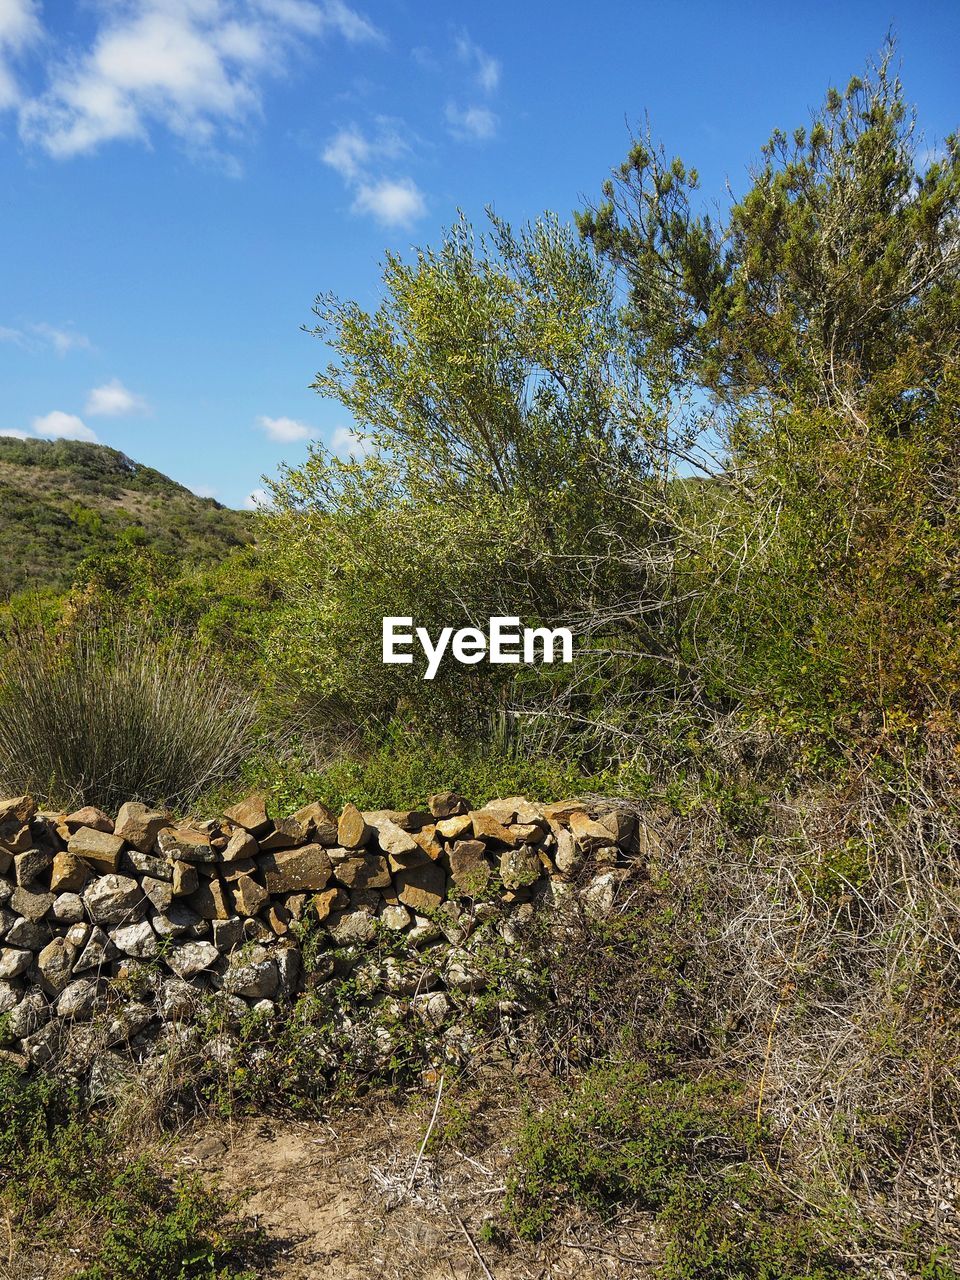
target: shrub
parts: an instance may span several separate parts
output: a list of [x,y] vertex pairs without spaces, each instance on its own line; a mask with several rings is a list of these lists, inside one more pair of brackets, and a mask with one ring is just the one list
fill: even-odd
[[52,804],[94,803],[113,809],[130,797],[187,806],[203,789],[232,776],[251,749],[257,714],[252,696],[238,691],[213,657],[176,633],[160,637],[130,622],[80,616],[58,635],[27,628],[14,629],[0,664],[0,784],[8,793],[30,791]]

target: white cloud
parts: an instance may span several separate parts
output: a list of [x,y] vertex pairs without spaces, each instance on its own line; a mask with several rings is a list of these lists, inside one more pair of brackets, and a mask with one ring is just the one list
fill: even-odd
[[38,40],[41,34],[37,0],[0,0],[0,110],[15,107],[21,100],[21,90],[11,65],[14,59]]
[[347,458],[360,459],[374,451],[372,443],[350,428],[341,426],[335,429],[328,446],[331,453]]
[[334,169],[348,183],[357,180],[371,157],[373,148],[369,140],[355,127],[341,129],[332,139],[322,153],[323,162]]
[[145,400],[125,387],[118,379],[114,378],[109,382],[90,391],[85,406],[85,412],[91,416],[126,416],[147,411],[148,406]]
[[[72,329],[62,329],[45,323],[29,324],[24,328],[0,327],[0,342],[11,343],[33,354],[47,348],[52,348],[57,354],[62,356],[73,350],[92,350],[92,344],[86,336]],[[5,0],[0,0],[1,6]]]
[[198,485],[192,487],[192,491],[197,497],[211,499],[215,499],[219,493],[218,489],[210,485]]
[[457,54],[460,61],[470,67],[476,83],[485,93],[494,93],[499,86],[501,69],[499,61],[487,53],[464,32],[457,39]]
[[422,193],[411,178],[396,179],[382,179],[372,183],[363,182],[358,186],[353,206],[354,210],[371,214],[384,226],[408,226],[426,213],[426,204]]
[[498,121],[497,117],[490,109],[480,106],[472,106],[461,110],[451,103],[446,108],[446,116],[449,129],[454,136],[462,139],[482,141],[492,138],[496,133]]
[[81,440],[96,443],[97,439],[96,435],[78,416],[55,410],[45,415],[34,418],[32,424],[33,431],[38,436],[51,439]]
[[31,438],[28,433],[19,430],[7,428],[0,428],[0,437],[11,437],[20,440],[27,440]]
[[258,488],[251,492],[244,500],[243,507],[249,510],[257,510],[270,506],[270,500],[269,495],[266,490],[262,488]]
[[[21,136],[59,159],[87,152],[113,140],[148,141],[156,125],[168,130],[193,149],[216,152],[216,142],[222,133],[237,135],[241,125],[260,111],[263,80],[282,75],[305,36],[321,37],[334,32],[353,42],[379,39],[376,27],[339,0],[134,0],[101,0],[102,19],[89,50],[54,67],[48,90],[23,104],[20,113]],[[0,7],[15,1],[0,0]]]
[[257,421],[257,425],[273,440],[287,443],[307,439],[313,432],[311,428],[303,423],[288,417],[272,417],[261,415]]

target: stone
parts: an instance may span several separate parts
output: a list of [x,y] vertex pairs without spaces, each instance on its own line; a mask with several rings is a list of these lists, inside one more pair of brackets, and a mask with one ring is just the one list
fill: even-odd
[[310,844],[302,848],[265,855],[261,862],[267,889],[271,895],[302,891],[319,891],[325,888],[333,873],[331,862],[324,848],[317,844]]
[[186,937],[200,939],[210,932],[210,925],[204,920],[183,901],[176,900],[167,912],[153,917],[152,924],[155,931],[160,937]]
[[46,998],[39,989],[33,988],[25,993],[16,1006],[7,1012],[6,1028],[10,1036],[18,1040],[22,1040],[34,1034],[48,1022],[51,1015],[51,1010]]
[[251,875],[257,872],[257,862],[252,858],[241,858],[232,862],[224,863],[220,869],[221,878],[230,883],[235,882],[242,874]]
[[89,1018],[94,1012],[98,1002],[99,992],[97,980],[90,978],[84,978],[72,982],[62,990],[55,1003],[55,1010],[58,1016],[80,1021]]
[[181,979],[188,979],[213,966],[221,956],[214,944],[204,941],[176,942],[165,956],[165,962],[174,974]]
[[597,876],[586,886],[581,891],[579,896],[585,910],[595,917],[606,918],[612,914],[615,905],[616,891],[619,880],[618,873],[611,871]]
[[556,833],[557,844],[554,856],[554,863],[559,873],[569,878],[575,876],[583,866],[583,854],[576,842],[572,833],[567,829],[561,829]]
[[437,1029],[442,1025],[448,1014],[450,1005],[448,997],[442,991],[414,996],[411,1002],[411,1006],[416,1016],[430,1028]]
[[95,925],[91,931],[86,944],[74,966],[73,970],[74,974],[86,972],[92,969],[100,970],[118,956],[119,952],[105,931]]
[[67,940],[72,945],[77,948],[78,954],[86,944],[91,933],[91,926],[85,921],[79,921],[70,925],[65,936]]
[[51,911],[52,917],[62,924],[75,925],[85,920],[85,913],[82,899],[77,893],[63,893],[55,897]]
[[264,914],[264,920],[271,932],[281,938],[288,933],[291,917],[289,912],[281,903],[273,903]]
[[170,978],[162,983],[157,996],[157,1005],[161,1016],[165,1021],[180,1022],[191,1020],[198,1010],[203,994],[194,986],[180,978]]
[[500,877],[506,889],[516,890],[530,886],[540,877],[542,869],[539,857],[527,846],[522,845],[516,848],[508,849],[503,852],[500,862]]
[[569,828],[579,847],[585,852],[592,852],[599,848],[610,844],[610,831],[599,822],[592,819],[584,812],[580,811],[570,815],[569,822]]
[[334,887],[315,894],[312,899],[312,905],[320,922],[327,919],[337,903],[339,898],[343,892],[341,889]]
[[14,856],[15,879],[18,886],[26,886],[31,884],[51,868],[54,858],[53,850],[31,848]]
[[543,820],[527,823],[514,823],[510,829],[517,842],[530,845],[541,843],[549,833],[548,825]]
[[71,835],[67,851],[76,857],[81,858],[99,873],[109,873],[117,871],[124,842],[113,834],[90,827],[82,826]]
[[477,961],[468,951],[451,952],[447,959],[443,972],[444,982],[448,989],[470,994],[478,993],[486,988],[487,981]]
[[50,938],[50,931],[41,925],[22,916],[18,916],[7,931],[5,941],[9,946],[37,951],[41,949]]
[[75,893],[82,890],[93,874],[89,865],[73,854],[62,850],[55,855],[52,863],[50,887],[54,893]]
[[569,824],[570,817],[575,813],[584,813],[582,802],[571,800],[542,805],[542,814],[552,826],[564,826]]
[[167,826],[157,834],[157,847],[161,853],[171,860],[181,860],[193,863],[215,863],[218,858],[217,851],[212,847],[210,833],[197,828]]
[[235,915],[226,920],[217,920],[211,923],[213,944],[222,953],[226,953],[232,950],[242,942],[244,937],[243,921],[240,916]]
[[469,814],[464,814],[450,817],[436,822],[436,833],[444,839],[452,840],[464,837],[469,838],[473,833],[473,825]]
[[598,817],[598,821],[610,834],[614,843],[622,848],[626,846],[633,834],[637,824],[636,816],[623,810],[613,810]]
[[53,906],[55,898],[53,894],[47,892],[19,887],[11,894],[10,903],[11,909],[21,916],[33,922],[39,922],[47,916]]
[[62,1025],[58,1020],[50,1022],[22,1041],[23,1049],[27,1052],[32,1064],[38,1067],[44,1066],[54,1058],[60,1046],[62,1037]]
[[373,834],[372,828],[368,826],[358,808],[349,802],[343,809],[338,822],[338,844],[344,848],[351,849],[361,848],[369,842]]
[[490,810],[475,810],[470,813],[474,837],[481,840],[512,846],[517,843],[517,839]]
[[170,859],[134,849],[126,851],[121,855],[120,868],[125,874],[144,875],[156,879],[171,881],[173,873],[173,865]]
[[420,849],[430,860],[435,861],[441,857],[444,851],[444,847],[437,833],[435,824],[427,824],[419,831],[412,834],[414,840]]
[[375,938],[377,931],[376,923],[372,916],[364,911],[347,911],[327,920],[327,927],[335,942],[341,946],[367,943]]
[[269,900],[269,895],[266,889],[249,875],[240,875],[232,886],[232,893],[234,909],[242,916],[249,917],[258,915],[264,908]]
[[296,847],[307,842],[308,838],[308,824],[303,824],[295,817],[291,816],[277,820],[272,831],[260,839],[259,844],[260,851],[266,851]]
[[130,1041],[146,1028],[155,1016],[153,1008],[148,1003],[132,1002],[120,1007],[107,1025],[105,1032],[105,1039],[108,1046],[124,1041]]
[[150,854],[155,847],[158,833],[169,824],[169,817],[137,801],[129,801],[121,806],[113,829],[116,835],[142,854]]
[[0,938],[4,938],[18,917],[5,906],[0,908]]
[[391,883],[390,870],[386,859],[373,854],[351,858],[338,863],[335,869],[335,877],[340,884],[352,890],[372,889],[389,887]]
[[26,973],[33,963],[33,955],[31,951],[12,948],[3,948],[0,952],[0,980],[8,982],[21,976]]
[[400,904],[385,904],[379,914],[379,921],[382,926],[392,932],[400,932],[407,928],[411,922],[410,912]]
[[63,822],[71,833],[84,828],[110,834],[114,833],[114,824],[110,817],[101,810],[93,806],[85,806],[64,817]]
[[136,959],[147,960],[154,959],[160,952],[160,942],[149,921],[143,921],[113,929],[110,933],[110,939],[121,953]]
[[90,916],[96,923],[114,925],[135,921],[142,916],[144,896],[140,886],[135,880],[121,875],[109,874],[100,877],[88,885],[83,894],[83,901]]
[[449,857],[452,879],[458,890],[462,893],[472,897],[480,896],[485,890],[489,882],[491,868],[486,856],[486,846],[480,840],[462,840],[454,843],[450,848]]
[[446,897],[446,876],[442,868],[431,862],[422,865],[404,869],[396,873],[397,895],[401,903],[421,913],[435,909]]
[[0,841],[0,851],[12,855],[30,850],[34,845],[34,839],[30,826],[26,824],[18,828],[11,827]]
[[167,911],[173,903],[173,884],[167,880],[144,877],[140,884],[144,893],[156,910],[161,913]]
[[199,884],[199,877],[197,869],[193,864],[179,860],[172,863],[172,893],[174,897],[186,897],[197,891]]
[[18,829],[31,820],[36,812],[36,804],[32,797],[25,795],[16,798],[0,799],[0,837],[1,839],[5,830],[9,825]]
[[262,793],[254,793],[245,798],[237,804],[225,810],[223,816],[233,825],[243,828],[256,837],[269,831],[272,825],[266,806],[266,796]]
[[257,841],[246,829],[240,828],[232,833],[221,856],[224,863],[233,863],[253,859],[259,852],[259,846]]
[[6,850],[0,847],[0,875],[6,875],[9,871],[12,865],[12,855]]
[[429,811],[381,809],[383,810],[364,811],[363,815],[366,822],[376,828],[384,821],[389,821],[403,830],[410,833],[420,830],[426,824],[431,822],[433,816]]
[[376,821],[370,820],[370,816],[366,815],[370,824],[376,832],[378,844],[383,851],[398,859],[408,855],[420,855],[422,851],[410,833],[404,830],[390,818],[381,818]]
[[438,819],[446,819],[467,814],[468,806],[462,796],[454,792],[447,791],[435,794],[429,798],[428,805],[431,815]]
[[36,963],[40,983],[48,994],[58,995],[69,983],[74,964],[77,958],[76,949],[64,938],[53,938],[39,953]]
[[277,952],[275,957],[278,969],[279,991],[285,999],[292,1000],[300,985],[302,969],[302,961],[300,952],[295,946],[287,946],[282,948]]
[[199,885],[198,889],[186,899],[189,906],[202,918],[208,920],[224,920],[234,914],[233,907],[229,899],[227,887],[217,877]]
[[223,976],[222,989],[225,993],[252,999],[269,999],[276,993],[279,985],[279,970],[276,962],[264,947],[254,946],[246,952],[234,953]]
[[303,827],[306,839],[327,848],[335,846],[337,842],[337,818],[326,806],[319,802],[313,802],[298,810],[293,816]]

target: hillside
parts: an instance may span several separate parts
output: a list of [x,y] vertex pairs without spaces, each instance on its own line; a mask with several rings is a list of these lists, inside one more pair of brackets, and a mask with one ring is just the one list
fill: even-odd
[[159,472],[136,462],[117,450],[85,442],[25,440],[0,437],[0,542],[5,550],[0,568],[0,600],[23,588],[50,586],[65,590],[83,558],[108,549],[125,532],[144,543],[186,561],[213,562],[250,539],[251,520],[246,513],[225,508],[213,499],[199,497]]

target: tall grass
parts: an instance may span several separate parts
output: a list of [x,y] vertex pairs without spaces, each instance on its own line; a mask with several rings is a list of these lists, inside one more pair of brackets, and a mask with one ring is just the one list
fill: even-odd
[[150,803],[186,807],[204,790],[229,780],[253,748],[258,709],[252,696],[236,687],[211,655],[182,634],[157,635],[130,622],[90,617],[76,619],[69,629],[56,635],[33,627],[14,628],[0,657],[0,790],[9,794],[29,791],[47,804],[67,806],[90,802],[111,810],[134,796]]

